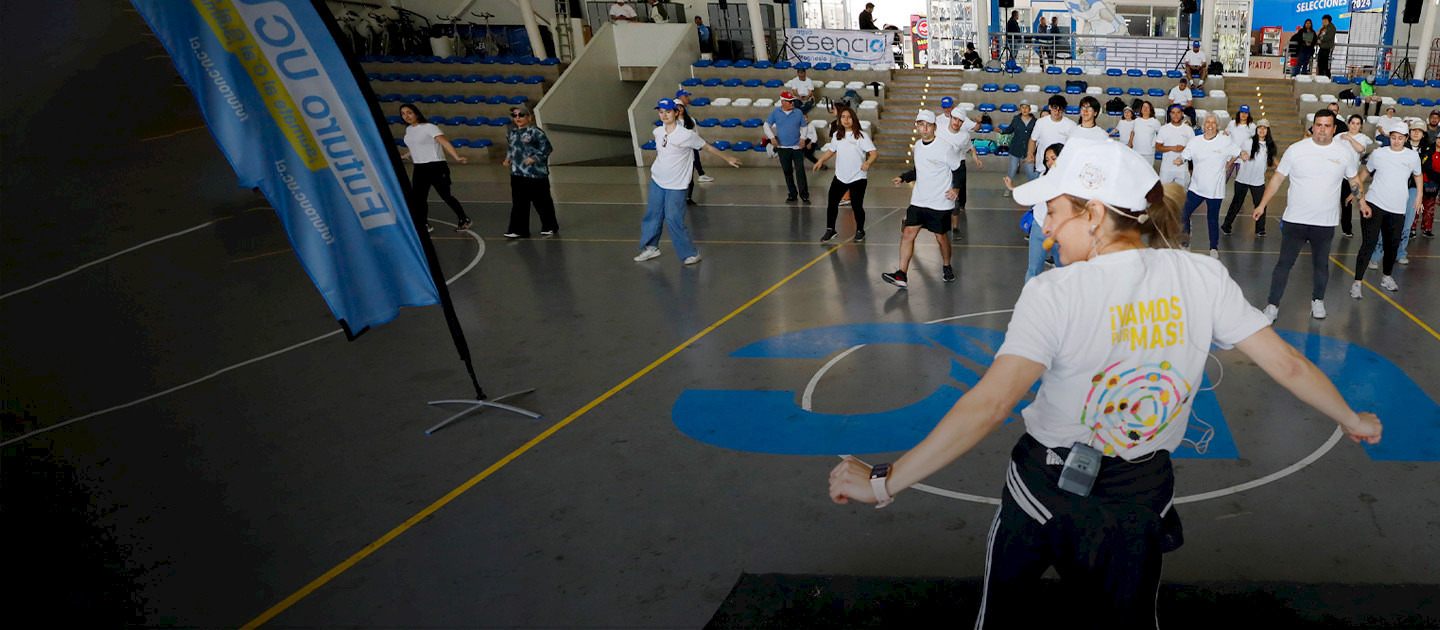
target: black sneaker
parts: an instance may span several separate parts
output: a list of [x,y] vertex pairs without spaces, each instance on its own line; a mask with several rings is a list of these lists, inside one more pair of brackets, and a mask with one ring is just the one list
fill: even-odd
[[837,232],[833,229],[827,229],[822,236],[820,240],[822,244],[830,242],[836,238]]
[[434,230],[433,226],[427,223],[425,226],[427,233],[433,233]]
[[788,203],[793,203],[797,201],[797,196],[793,194],[791,194],[786,197],[785,202]]
[[1348,231],[1342,231],[1342,235],[1346,238],[1353,238],[1353,233]]
[[810,204],[811,202],[810,198],[807,196],[801,196],[800,201],[805,204]]
[[1423,235],[1428,238],[1434,238],[1434,232],[1431,230],[1423,230]]
[[1417,236],[1417,232],[1416,230],[1412,228],[1409,232],[1409,238],[1413,239]]
[[1227,225],[1223,225],[1221,228],[1222,233],[1226,235],[1232,234],[1232,230],[1231,226]]
[[687,205],[698,205],[696,201],[692,198],[687,197],[686,201]]
[[1262,231],[1257,232],[1256,235],[1258,237],[1264,237],[1266,236],[1266,232],[1262,230]]
[[472,225],[472,221],[467,218],[457,225],[455,229],[456,232],[462,232],[468,230]]
[[853,242],[857,243],[861,243],[865,241],[865,234],[864,230],[857,230],[853,239]]
[[948,265],[943,266],[942,277],[943,281],[948,282],[953,282],[955,279],[955,274],[952,266]]
[[907,288],[908,284],[907,275],[904,271],[897,270],[896,272],[890,273],[882,273],[882,278],[887,282],[900,288]]

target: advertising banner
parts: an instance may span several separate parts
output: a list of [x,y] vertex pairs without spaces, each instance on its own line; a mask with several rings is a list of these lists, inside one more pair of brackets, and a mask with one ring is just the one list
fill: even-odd
[[825,62],[834,63],[887,63],[894,60],[891,44],[895,31],[877,31],[814,29],[786,29],[785,34],[790,54],[788,59],[816,63]]
[[198,102],[209,129],[245,187],[258,187],[275,207],[299,260],[349,337],[397,317],[399,307],[438,304],[440,299],[387,147],[368,103],[322,17],[311,0],[132,0],[167,51]]
[[[1320,30],[1322,15],[1330,15],[1337,29],[1341,31],[1349,30],[1352,0],[1255,0],[1254,9],[1253,28],[1258,29],[1265,26],[1277,26],[1291,33],[1307,19],[1312,20],[1313,29]],[[1385,4],[1379,0],[1374,0],[1375,8],[1380,8]],[[1367,3],[1371,0],[1358,0],[1358,3]]]
[[912,61],[913,67],[923,67],[928,65],[928,22],[925,16],[911,14],[911,21]]

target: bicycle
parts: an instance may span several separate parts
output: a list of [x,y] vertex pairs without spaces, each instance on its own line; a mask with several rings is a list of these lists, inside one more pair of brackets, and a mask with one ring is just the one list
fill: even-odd
[[490,25],[490,21],[495,15],[488,12],[477,13],[471,12],[471,15],[483,19],[484,34],[482,38],[481,45],[486,56],[491,57],[501,56],[502,49],[508,52],[508,46],[502,46],[496,39]]
[[[450,37],[453,43],[452,55],[456,57],[466,57],[466,41],[460,37],[458,26],[458,15],[455,16],[437,16],[437,20],[442,22],[448,21],[451,27]],[[444,37],[443,24],[436,27],[438,36]]]

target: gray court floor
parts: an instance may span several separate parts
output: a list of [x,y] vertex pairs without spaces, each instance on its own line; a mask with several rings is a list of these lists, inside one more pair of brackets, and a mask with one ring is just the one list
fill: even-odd
[[[688,390],[727,390],[810,392],[812,411],[841,417],[903,408],[950,383],[951,352],[912,344],[869,345],[845,359],[732,357],[755,341],[821,327],[942,321],[1002,331],[1022,284],[1026,252],[1016,209],[1000,193],[997,158],[975,173],[955,257],[959,280],[942,284],[936,247],[922,238],[909,291],[898,292],[878,277],[896,265],[899,220],[909,192],[872,176],[868,243],[820,246],[825,208],[786,206],[778,168],[713,171],[688,219],[705,261],[683,267],[666,241],[656,262],[633,263],[646,173],[625,167],[556,168],[554,177],[561,237],[507,242],[508,189],[499,166],[458,167],[456,192],[477,222],[473,232],[455,234],[444,204],[432,204],[437,247],[488,393],[536,388],[516,402],[545,414],[539,421],[488,411],[427,436],[422,431],[446,415],[425,401],[465,395],[469,389],[437,308],[409,309],[395,321],[347,343],[295,258],[268,203],[236,182],[162,54],[123,3],[67,26],[61,46],[50,33],[26,31],[14,6],[4,8],[3,209],[0,213],[0,371],[7,408],[3,439],[75,421],[5,447],[3,471],[30,470],[41,460],[75,475],[66,483],[91,505],[90,527],[107,533],[133,586],[143,624],[216,627],[263,623],[276,627],[701,627],[742,572],[978,577],[1006,455],[1021,429],[1013,422],[928,482],[953,496],[910,491],[887,510],[831,505],[824,493],[834,454],[792,455],[716,445],[677,429],[676,405]],[[1178,460],[1187,545],[1166,558],[1166,580],[1436,585],[1440,526],[1434,447],[1397,445],[1388,460],[1347,441],[1331,444],[1335,425],[1295,400],[1237,352],[1218,352],[1225,378],[1216,393],[1238,456]],[[1437,261],[1433,240],[1414,240],[1397,293],[1354,301],[1345,294],[1359,241],[1336,238],[1325,321],[1306,313],[1307,256],[1298,264],[1276,328],[1348,342],[1365,378],[1339,384],[1357,399],[1398,380],[1413,381],[1411,416],[1387,417],[1387,436],[1440,437],[1436,427]],[[31,475],[4,475],[6,542],[21,559],[6,565],[10,580],[57,571],[45,559],[69,556]],[[1262,304],[1280,237],[1256,239],[1247,227],[1222,240],[1222,258],[1253,303]],[[16,62],[39,51],[56,60],[49,68]],[[818,205],[829,172],[811,176]],[[59,568],[75,576],[95,567]]]

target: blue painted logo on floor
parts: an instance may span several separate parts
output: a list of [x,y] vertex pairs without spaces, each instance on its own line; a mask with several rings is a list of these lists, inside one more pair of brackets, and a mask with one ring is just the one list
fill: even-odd
[[[951,385],[942,385],[921,400],[901,408],[874,413],[848,415],[819,413],[801,408],[796,391],[716,390],[685,390],[672,408],[672,420],[684,434],[711,445],[751,452],[803,455],[831,455],[905,451],[922,440],[963,392]],[[1288,331],[1276,331],[1330,377],[1353,408],[1377,413],[1386,426],[1381,444],[1364,446],[1372,461],[1440,461],[1440,406],[1392,362],[1364,347],[1320,335]],[[988,368],[1005,335],[1002,331],[951,324],[871,324],[830,326],[782,334],[746,346],[729,355],[738,358],[822,359],[855,346],[879,344],[912,344],[927,347],[942,347],[957,355],[950,362],[950,377],[966,385],[974,385],[981,376],[960,359]],[[1215,430],[1203,454],[1188,443],[1173,454],[1178,458],[1237,459],[1240,453],[1214,391],[1201,391],[1195,396],[1194,411]],[[1186,438],[1199,439],[1201,429],[1192,421]],[[1308,411],[1315,422],[1329,422],[1317,412]],[[1276,383],[1276,395],[1290,396]],[[1029,402],[1023,401],[1013,410],[1018,414]],[[1201,388],[1211,387],[1207,377]]]

